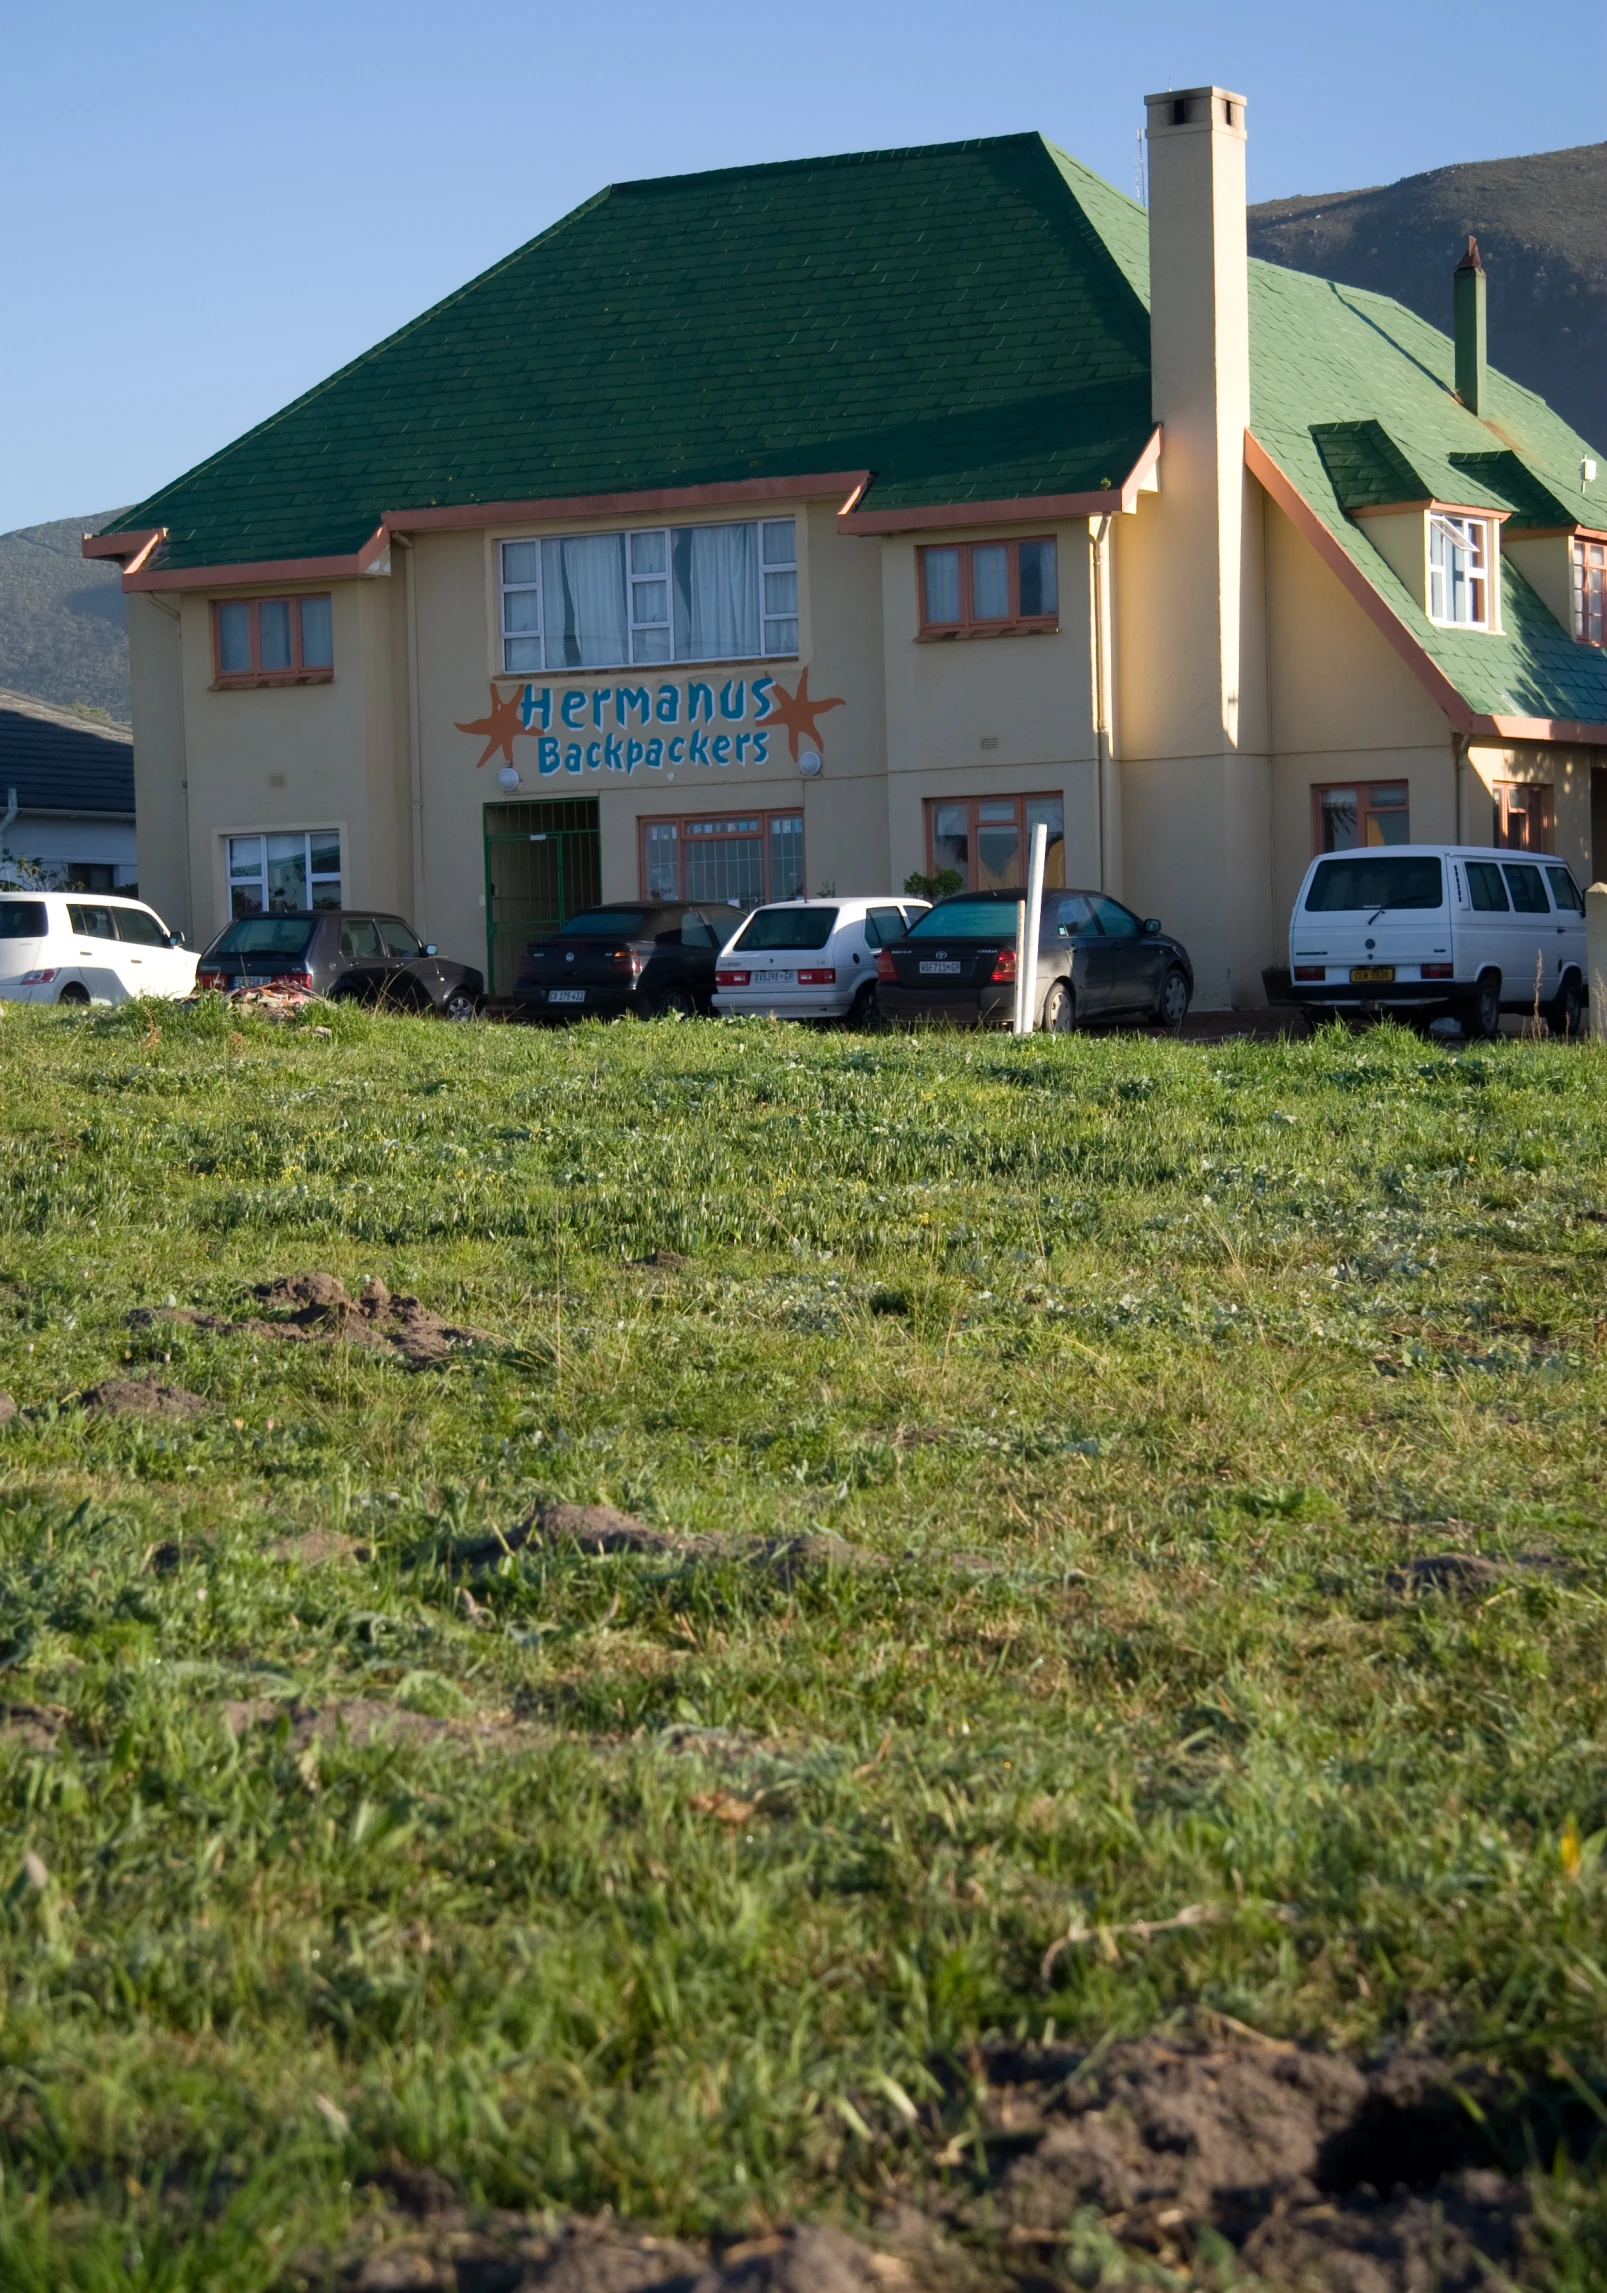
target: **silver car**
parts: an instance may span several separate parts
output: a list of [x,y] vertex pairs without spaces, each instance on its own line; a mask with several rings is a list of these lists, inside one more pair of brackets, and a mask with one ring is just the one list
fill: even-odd
[[868,1023],[876,1008],[877,951],[902,938],[930,903],[904,895],[870,897],[801,899],[759,907],[724,946],[716,964],[713,1009],[725,1016],[765,1016],[805,1020],[843,1020],[854,1026]]

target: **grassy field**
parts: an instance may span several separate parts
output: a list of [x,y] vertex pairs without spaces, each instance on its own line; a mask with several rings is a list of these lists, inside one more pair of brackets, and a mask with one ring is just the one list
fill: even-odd
[[[708,1023],[541,1032],[365,1018],[272,1027],[209,1008],[72,1015],[7,1009],[0,1035],[0,1476],[0,2283],[15,2288],[525,2283],[380,2270],[409,2175],[433,2167],[466,2208],[603,2213],[722,2250],[796,2221],[838,2221],[883,2253],[881,2279],[1171,2284],[1233,2277],[1231,2208],[1116,2204],[1087,2178],[1026,2180],[1009,2098],[1122,2071],[1134,2096],[1163,2040],[1185,2065],[1437,2064],[1460,2131],[1421,2169],[1512,2175],[1491,2215],[1526,2223],[1520,2274],[1599,2283],[1606,2221],[1594,2159],[1606,2000],[1603,1485],[1607,1054],[1528,1042],[1448,1051],[1392,1029],[1283,1045],[846,1036]],[[484,1337],[421,1369],[359,1321],[294,1324],[258,1287],[306,1271],[384,1284]],[[659,1535],[605,1554],[523,1523],[553,1501],[610,1505]],[[150,1378],[179,1395],[152,1414],[118,1387]]]

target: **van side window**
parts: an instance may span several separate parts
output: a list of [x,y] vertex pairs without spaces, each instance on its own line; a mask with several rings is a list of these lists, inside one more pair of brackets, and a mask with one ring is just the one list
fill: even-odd
[[1471,905],[1475,911],[1508,912],[1509,903],[1499,867],[1494,863],[1470,861],[1466,863]]
[[1503,870],[1511,895],[1513,910],[1524,913],[1550,913],[1540,869],[1536,866],[1505,864]]
[[1559,912],[1583,913],[1585,906],[1583,896],[1566,867],[1553,866],[1546,869],[1545,873],[1550,884],[1554,905]]

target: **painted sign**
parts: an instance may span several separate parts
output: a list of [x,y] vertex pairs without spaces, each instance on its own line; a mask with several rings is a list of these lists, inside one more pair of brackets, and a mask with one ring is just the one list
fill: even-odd
[[525,682],[503,698],[492,684],[488,716],[455,726],[486,741],[477,769],[498,753],[512,766],[515,739],[534,738],[538,774],[653,771],[690,765],[709,768],[758,767],[769,761],[771,736],[785,733],[794,763],[798,762],[801,737],[817,752],[822,745],[817,719],[845,703],[840,698],[811,699],[805,668],[792,692],[771,676],[576,687]]

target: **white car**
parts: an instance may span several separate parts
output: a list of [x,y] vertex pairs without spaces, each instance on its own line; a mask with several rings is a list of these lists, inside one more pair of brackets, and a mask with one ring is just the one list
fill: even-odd
[[902,894],[877,897],[799,899],[756,908],[722,950],[716,964],[713,1008],[721,1015],[845,1021],[863,1025],[874,1013],[878,949],[900,939],[931,903]]
[[101,894],[90,895],[0,890],[0,999],[41,1003],[123,1002],[142,996],[177,998],[193,993],[198,958],[150,907],[136,900]]
[[1540,1011],[1555,1032],[1578,1035],[1585,994],[1585,899],[1565,863],[1551,856],[1497,848],[1417,845],[1374,847],[1321,856],[1312,863],[1295,902],[1290,925],[1290,970],[1294,994],[1312,1018],[1331,1010],[1382,1010],[1426,1020],[1452,1014],[1476,1038],[1495,1035],[1503,1011]]

